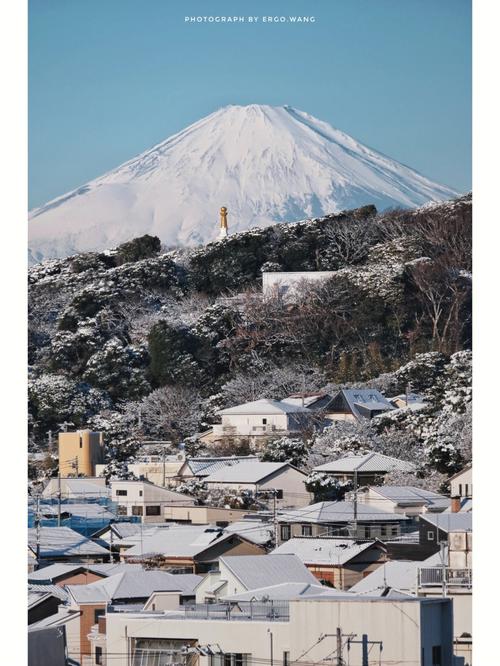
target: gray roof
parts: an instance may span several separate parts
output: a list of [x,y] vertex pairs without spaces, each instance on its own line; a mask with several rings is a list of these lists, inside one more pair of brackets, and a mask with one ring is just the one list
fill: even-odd
[[173,525],[167,529],[162,528],[156,529],[148,534],[143,532],[141,540],[140,533],[131,539],[127,539],[127,544],[132,542],[136,544],[126,551],[125,557],[133,557],[158,554],[173,557],[194,557],[215,543],[223,541],[232,535],[222,534],[222,528],[218,529],[210,528],[206,525]]
[[[38,584],[28,583],[28,599],[32,598],[34,601],[37,596],[42,597],[49,594],[56,597],[62,601],[66,601],[68,597],[67,592],[61,587],[56,585],[48,584]],[[30,605],[30,600],[27,604]]]
[[69,575],[80,570],[86,570],[106,577],[126,570],[137,569],[141,569],[141,565],[137,564],[113,563],[92,564],[75,562],[77,563],[55,563],[37,570],[28,574],[28,581],[40,582],[45,581],[49,582],[59,578],[62,576]]
[[375,411],[386,411],[393,410],[394,406],[377,390],[373,389],[359,389],[341,389],[335,398],[341,395],[344,399],[353,415],[358,418],[370,416],[366,412]]
[[341,597],[349,597],[351,593],[320,585],[318,581],[316,584],[299,582],[287,582],[251,590],[230,596],[221,597],[221,601],[247,601],[268,599],[271,600],[288,600],[318,595],[336,598]]
[[176,575],[161,571],[139,571],[135,570],[116,574],[101,581],[96,581],[87,585],[71,585],[65,586],[69,593],[77,603],[108,602],[131,599],[147,599],[154,591],[175,591],[191,595],[195,586],[201,581],[201,577],[191,574],[187,578],[181,574]]
[[220,563],[225,565],[248,591],[281,583],[295,582],[317,584],[317,580],[296,555],[289,554],[276,555],[224,556],[220,558]]
[[395,470],[410,472],[414,471],[416,467],[413,463],[374,452],[363,455],[355,455],[347,456],[331,462],[323,464],[314,468],[315,471],[322,471],[334,473],[352,473],[355,471],[369,473],[385,473]]
[[233,466],[225,467],[215,472],[206,478],[204,482],[211,483],[256,483],[278,472],[290,467],[289,463],[283,462],[262,462],[243,462]]
[[273,535],[273,527],[271,523],[265,521],[255,520],[242,520],[229,523],[224,529],[225,534],[236,533],[253,542],[262,545],[269,542]]
[[[348,523],[354,521],[354,503],[346,501],[334,501],[330,502],[321,502],[308,506],[293,510],[287,510],[283,512],[278,512],[278,518],[280,522],[331,523]],[[359,522],[396,522],[408,520],[404,515],[387,512],[377,508],[368,506],[358,502],[357,511],[357,517]]]
[[[100,556],[107,555],[108,551],[100,545],[81,535],[75,531],[67,527],[40,527],[40,551],[41,557],[49,558],[58,557],[93,556]],[[36,529],[31,527],[28,531],[28,544],[32,552],[36,553]]]
[[237,415],[241,414],[246,415],[272,415],[294,413],[299,413],[310,414],[309,410],[299,405],[290,404],[285,402],[269,399],[262,399],[255,401],[246,403],[219,411],[219,415]]
[[444,495],[423,489],[411,486],[399,486],[383,485],[381,486],[372,487],[373,491],[394,502],[401,506],[424,505],[431,509],[439,509],[444,510],[450,505],[450,499]]
[[272,551],[272,554],[294,553],[306,564],[312,564],[335,565],[340,566],[348,562],[365,551],[374,547],[375,542],[371,541],[357,541],[353,539],[340,539],[329,537],[324,537],[314,538],[311,537],[307,538],[293,538],[286,541]]
[[[94,503],[61,503],[61,513],[84,518],[114,519],[115,515],[102,505]],[[58,513],[58,506],[54,504],[48,504],[40,503],[40,512],[45,516],[52,516],[57,517]]]
[[227,466],[230,466],[238,464],[242,462],[258,462],[259,458],[256,456],[237,456],[214,458],[192,458],[186,460],[186,464],[195,476],[207,476],[214,472]]
[[[78,478],[64,477],[60,479],[62,497],[64,497],[83,500],[90,497],[108,497],[110,494],[110,489],[105,484],[105,480],[98,478]],[[42,497],[50,497],[57,498],[59,490],[59,483],[58,479],[51,479],[47,484],[42,493]]]
[[429,514],[427,513],[419,518],[435,526],[439,529],[446,532],[457,531],[472,531],[472,512],[459,512],[457,513],[451,513]]
[[350,589],[351,592],[358,594],[369,594],[372,596],[382,595],[389,588],[405,592],[415,589],[416,584],[418,567],[422,566],[422,562],[410,561],[388,561],[354,585]]

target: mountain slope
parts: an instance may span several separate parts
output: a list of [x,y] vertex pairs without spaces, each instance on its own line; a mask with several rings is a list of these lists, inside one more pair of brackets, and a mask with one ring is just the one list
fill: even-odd
[[218,235],[218,210],[221,205],[229,207],[229,232],[241,231],[253,226],[266,226],[274,222],[319,216],[372,203],[380,209],[397,206],[410,207],[451,198],[457,194],[450,188],[436,184],[409,168],[365,146],[328,124],[294,108],[252,105],[225,107],[204,118],[107,174],[31,212],[29,229],[31,261],[79,252],[104,249],[146,233],[159,236],[165,244],[192,245],[212,240]]

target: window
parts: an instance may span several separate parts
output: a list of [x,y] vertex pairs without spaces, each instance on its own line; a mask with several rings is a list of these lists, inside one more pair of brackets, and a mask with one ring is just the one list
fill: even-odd
[[146,516],[158,516],[161,514],[160,507],[159,505],[153,505],[151,506],[146,506]]
[[247,666],[249,660],[248,659],[249,655],[241,653],[226,653],[222,655],[218,654],[214,655],[210,657],[210,666]]
[[289,666],[290,664],[290,654],[288,651],[284,651],[286,652],[283,652],[283,666]]
[[116,492],[116,496],[127,496],[127,490],[121,489],[117,489]]
[[98,609],[94,609],[94,624],[97,624],[98,622],[99,617],[105,615],[105,609],[103,608],[96,608]]
[[430,541],[434,541],[434,536],[435,536],[433,531],[428,531],[427,534],[427,539]]
[[397,536],[398,534],[398,526],[392,526],[391,529],[391,536]]
[[263,418],[262,421],[262,422],[265,426],[267,423],[267,418]]
[[440,645],[436,646],[432,646],[432,666],[442,666],[442,649]]
[[386,537],[387,535],[387,527],[386,525],[382,525],[381,528],[381,537]]
[[459,484],[459,494],[462,498],[463,495],[462,490],[462,484]]
[[371,527],[366,525],[364,527],[364,537],[366,538],[370,538],[371,536]]
[[95,651],[95,662],[98,666],[103,664],[103,652],[102,647],[96,646]]
[[312,526],[310,525],[302,525],[302,536],[312,536]]
[[289,525],[281,525],[280,528],[280,536],[282,541],[286,541],[290,539],[291,535],[291,530]]
[[468,497],[469,495],[469,489],[468,484],[465,484],[465,497]]
[[143,492],[141,489],[139,492],[139,496],[142,497],[143,496]]
[[119,515],[126,516],[127,514],[127,507],[123,505],[118,505],[117,510],[117,514]]
[[141,506],[132,506],[132,515],[135,516],[143,516],[143,507]]

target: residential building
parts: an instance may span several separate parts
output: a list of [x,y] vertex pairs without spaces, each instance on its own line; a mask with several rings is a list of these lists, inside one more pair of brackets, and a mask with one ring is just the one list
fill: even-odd
[[234,533],[225,533],[223,529],[208,526],[180,525],[172,525],[166,528],[155,528],[148,532],[125,538],[127,549],[121,551],[121,558],[127,562],[137,562],[172,570],[180,570],[187,573],[205,573],[217,567],[219,558],[225,555],[264,555],[265,549],[242,535]]
[[41,620],[58,612],[58,608],[64,602],[64,596],[60,594],[60,590],[49,589],[49,586],[43,586],[35,587],[28,586],[28,626]]
[[346,540],[335,537],[296,537],[286,541],[272,551],[271,555],[286,554],[295,554],[319,581],[341,590],[347,590],[364,577],[380,567],[386,560],[386,550],[383,544],[377,540],[371,541],[357,541],[353,539]]
[[[440,513],[446,510],[450,505],[450,499],[443,495],[423,489],[411,486],[400,486],[383,485],[379,486],[369,486],[360,488],[357,492],[358,502],[369,506],[373,506],[389,512],[400,513],[409,517],[416,516],[427,513]],[[350,499],[353,493],[347,493],[346,498]]]
[[254,494],[258,494],[276,502],[277,507],[298,507],[308,505],[314,496],[306,490],[305,485],[306,474],[302,472],[288,463],[272,462],[242,462],[233,466],[227,466],[213,473],[204,479],[209,489],[221,489],[230,492],[240,493],[244,491],[249,491]]
[[356,421],[366,419],[370,419],[380,414],[393,410],[395,408],[388,399],[376,389],[359,389],[341,389],[333,398],[327,409],[326,417],[333,421]]
[[[55,613],[29,626],[28,631],[51,630],[46,634],[54,636],[65,635],[66,639],[66,649],[67,661],[63,662],[64,666],[72,666],[80,663],[80,611],[61,604]],[[50,647],[46,653],[46,661],[40,660],[34,652],[33,659],[29,662],[34,666],[39,666],[44,663],[47,666],[54,666],[59,662],[51,661],[51,655]],[[47,649],[40,646],[39,649]]]
[[139,571],[143,568],[138,564],[110,563],[95,564],[83,563],[55,563],[33,572],[28,575],[28,583],[34,585],[47,585],[61,588],[67,585],[88,584],[101,580],[115,574],[134,569]]
[[400,536],[404,524],[408,522],[407,518],[401,514],[390,513],[377,508],[371,507],[358,503],[355,516],[355,506],[353,502],[343,501],[334,501],[330,502],[321,502],[298,509],[278,512],[277,520],[279,524],[278,539],[278,545],[294,537],[343,536],[359,539],[379,539],[383,541]]
[[[160,486],[170,486],[178,474],[185,460],[185,456],[182,451],[176,454],[166,455],[155,453],[140,453],[136,456],[134,462],[127,463],[127,471],[139,479],[149,481],[154,484]],[[104,474],[107,465],[96,465],[96,475],[100,476]],[[162,445],[167,447],[168,443],[157,442],[158,448]]]
[[331,462],[325,463],[314,468],[314,471],[325,473],[343,482],[357,480],[358,487],[365,485],[376,485],[383,481],[386,474],[393,471],[410,472],[414,472],[416,467],[413,463],[373,452],[363,455],[349,455]]
[[178,483],[193,479],[203,480],[214,472],[227,466],[231,466],[243,462],[258,462],[259,458],[253,454],[247,456],[205,457],[196,457],[186,458],[183,464],[179,470],[176,479]]
[[300,583],[304,585],[315,585],[319,582],[295,554],[259,555],[255,556],[223,556],[219,558],[218,568],[208,573],[198,585],[195,591],[197,603],[213,602],[229,595],[238,595],[245,592],[286,583]]
[[38,529],[32,527],[28,531],[28,553],[30,557],[37,559],[40,566],[57,562],[89,562],[93,563],[102,562],[109,558],[109,551],[98,544],[67,527],[42,527]]
[[188,506],[169,505],[165,506],[163,515],[165,520],[169,522],[184,523],[196,525],[199,524],[215,524],[223,527],[229,524],[241,521],[247,513],[247,510],[233,509],[223,507],[201,506],[192,504]]
[[194,588],[201,579],[197,576],[175,575],[160,571],[132,571],[118,573],[103,580],[86,585],[69,585],[65,587],[68,593],[68,608],[80,612],[79,660],[82,665],[89,661],[90,649],[90,644],[88,636],[93,626],[98,623],[100,617],[105,615],[108,606],[112,605],[119,609],[132,606],[141,608],[153,592],[164,591],[177,592],[184,601],[194,599]]
[[321,414],[326,413],[333,399],[331,395],[321,392],[315,393],[295,393],[280,401],[290,405],[295,405],[299,407],[304,407],[312,412],[317,412]]
[[419,517],[419,535],[420,543],[433,546],[436,552],[440,549],[441,543],[448,543],[448,536],[450,532],[457,532],[470,533],[469,540],[472,540],[472,512],[446,513],[438,514],[426,514]]
[[262,399],[246,403],[222,410],[218,413],[221,417],[221,425],[213,425],[213,435],[216,440],[229,442],[243,439],[256,446],[264,445],[269,439],[291,434],[300,434],[312,426],[312,416],[311,411],[302,406],[269,399]]
[[449,478],[450,486],[450,496],[453,498],[460,498],[462,505],[465,500],[472,500],[472,488],[473,484],[472,479],[472,462],[459,472]]
[[[288,601],[246,602],[201,605],[176,611],[152,613],[136,612],[125,613],[109,612],[106,617],[106,644],[112,647],[114,666],[142,665],[156,663],[161,656],[165,662],[186,665],[198,658],[200,666],[249,666],[256,663],[300,663],[306,659],[308,663],[328,663],[337,648],[337,628],[341,636],[343,654],[353,664],[360,664],[368,651],[373,662],[415,664],[421,666],[452,666],[452,608],[449,599],[422,599],[410,597],[402,599],[369,598],[348,595],[335,598],[321,595],[317,597],[304,597]],[[348,637],[352,638],[347,650]]]
[[157,522],[163,520],[165,508],[171,506],[192,506],[193,498],[153,484],[149,481],[123,480],[111,480],[111,495],[112,501],[118,503],[117,512],[119,516],[136,516],[143,522]]
[[411,392],[406,393],[398,395],[394,397],[388,399],[391,404],[397,409],[409,409],[415,411],[421,409],[426,406],[425,399],[421,395]]
[[77,476],[93,477],[96,473],[96,464],[104,462],[104,445],[102,433],[91,431],[87,429],[74,432],[60,432],[58,440],[59,456],[59,472],[61,476]]

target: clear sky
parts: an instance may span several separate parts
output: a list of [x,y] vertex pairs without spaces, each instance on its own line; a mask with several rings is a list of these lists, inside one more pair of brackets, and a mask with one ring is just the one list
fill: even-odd
[[[229,104],[290,104],[332,124],[364,143],[420,171],[431,178],[462,191],[471,189],[471,0],[199,0],[29,0],[29,177],[30,207],[37,206],[100,175],[220,107]],[[274,23],[238,24],[185,23],[184,16],[316,16],[315,24]]]

